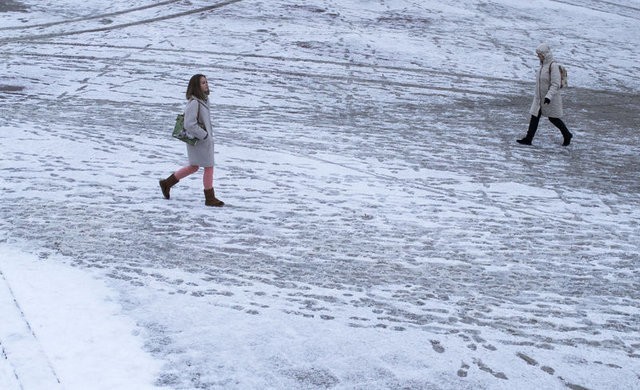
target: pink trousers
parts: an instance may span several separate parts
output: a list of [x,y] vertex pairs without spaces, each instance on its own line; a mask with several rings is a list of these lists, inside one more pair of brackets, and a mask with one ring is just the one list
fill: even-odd
[[[174,173],[174,176],[179,180],[180,180],[198,171],[200,166],[194,165],[190,166],[186,166],[181,168]],[[214,171],[213,167],[204,167],[203,181],[204,189],[207,190],[213,188],[213,181]]]

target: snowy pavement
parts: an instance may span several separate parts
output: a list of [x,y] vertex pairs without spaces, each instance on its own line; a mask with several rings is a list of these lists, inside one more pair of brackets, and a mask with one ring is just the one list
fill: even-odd
[[[103,388],[206,388],[617,389],[640,389],[640,196],[638,144],[640,5],[633,0],[519,2],[514,0],[443,2],[399,0],[371,1],[320,0],[296,4],[284,1],[134,1],[112,2],[60,0],[54,5],[35,1],[6,2],[0,8],[0,276],[0,344],[0,388],[85,388],[87,379],[100,374]],[[216,193],[228,205],[215,211],[203,206],[201,172],[178,183],[169,202],[160,197],[157,181],[185,162],[184,146],[169,137],[175,115],[181,111],[187,79],[200,71],[208,76],[216,131]],[[514,143],[526,130],[537,60],[532,50],[545,40],[569,70],[570,88],[564,91],[566,123],[575,136],[571,146],[562,148],[560,133],[543,120],[532,148]],[[132,356],[110,355],[108,347]]]
[[153,382],[161,367],[159,362],[143,351],[141,338],[134,336],[140,333],[133,321],[122,314],[114,291],[83,271],[55,261],[47,261],[3,244],[0,248],[2,259],[2,269],[0,275],[0,311],[2,318],[0,325],[0,339],[2,343],[2,355],[0,359],[0,389],[86,389],[90,388],[113,389],[151,389]]

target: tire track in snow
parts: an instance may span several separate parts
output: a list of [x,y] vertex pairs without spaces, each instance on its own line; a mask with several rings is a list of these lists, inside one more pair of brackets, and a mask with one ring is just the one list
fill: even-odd
[[[487,82],[497,81],[520,88],[531,89],[531,81],[517,79],[438,70],[426,68],[416,68],[399,66],[371,64],[360,62],[341,61],[268,55],[250,53],[224,52],[201,50],[185,50],[166,48],[155,48],[139,46],[60,42],[35,41],[30,43],[42,45],[81,47],[129,50],[136,50],[142,52],[151,52],[191,54],[236,58],[257,59],[265,59],[283,62],[341,66],[347,68],[369,69],[374,71],[381,70],[395,71],[423,75],[438,75],[451,77],[459,79],[477,80]],[[610,68],[607,72],[626,77],[631,76]],[[572,68],[587,72],[587,68],[572,64]],[[591,90],[597,94],[611,92],[606,90]],[[21,54],[17,52],[6,52],[2,54],[14,55]],[[159,66],[167,62],[158,62]]]
[[[3,359],[9,364],[11,372],[12,373],[14,378],[15,378],[16,384],[22,390],[24,389],[24,387],[20,381],[20,378],[13,363],[10,361],[1,340],[0,341],[0,359]],[[6,381],[5,383],[4,379],[2,383],[6,384]]]
[[602,0],[598,1],[580,0],[582,1],[564,0],[552,0],[558,3],[576,6],[580,8],[584,8],[600,12],[612,14],[631,19],[640,20],[640,8],[630,6]]
[[0,27],[0,31],[5,30],[22,30],[26,29],[47,27],[72,23],[103,18],[107,17],[116,16],[139,11],[166,5],[179,2],[181,0],[171,0],[149,5],[132,8],[114,12],[95,15],[52,22],[30,25],[18,26]]
[[[201,67],[205,69],[210,68],[237,72],[258,73],[268,73],[294,77],[324,79],[342,82],[355,82],[363,84],[388,86],[455,93],[485,97],[489,94],[485,91],[468,89],[453,87],[442,87],[414,82],[396,81],[361,77],[343,76],[332,74],[326,74],[326,75],[310,72],[263,68],[222,65],[208,63],[199,65]],[[36,53],[24,53],[0,52],[0,54],[9,56],[14,55],[18,55],[27,57],[48,58],[54,58],[70,60],[101,61],[107,63],[120,64],[125,62],[152,65],[165,66],[169,65],[184,66],[183,62],[175,61],[171,62],[165,61],[146,60],[126,58],[107,58],[92,56]],[[493,97],[506,96],[511,96],[514,94],[506,94],[492,93]],[[523,86],[528,83],[521,82]],[[511,80],[511,84],[515,83]]]
[[375,70],[388,70],[412,73],[434,75],[442,75],[487,81],[494,81],[507,82],[515,84],[528,85],[532,83],[506,78],[468,74],[421,68],[415,68],[387,65],[369,64],[360,62],[340,61],[280,56],[256,54],[254,53],[220,52],[214,51],[162,48],[154,48],[138,46],[114,45],[83,43],[53,42],[30,42],[30,43],[42,45],[67,46],[78,47],[89,47],[113,49],[134,50],[150,52],[154,52],[177,53],[182,54],[189,53],[193,54],[222,56],[234,58],[244,58],[267,59],[285,62],[300,63],[307,63],[327,65],[333,65],[345,67],[365,68]]
[[19,349],[15,359],[19,362],[18,366],[10,362],[15,376],[22,389],[25,384],[18,371],[29,370],[26,380],[37,381],[40,385],[46,383],[57,387],[62,383],[50,359],[45,352],[42,345],[20,305],[4,273],[0,269],[0,277],[4,282],[6,289],[2,288],[6,293],[0,292],[0,306],[5,310],[0,310],[3,314],[9,316],[3,318],[2,322],[4,326],[0,326],[0,336],[4,336],[6,331],[13,337],[9,337],[10,345],[0,340],[0,346],[3,354],[9,361],[9,356],[13,355],[8,349]]
[[194,14],[209,11],[229,5],[242,1],[243,0],[228,0],[216,4],[187,11],[141,20],[134,22],[125,23],[104,27],[73,31],[34,35],[30,35],[19,37],[15,37],[0,39],[0,43],[12,42],[29,41],[35,39],[42,39],[78,35],[86,33],[100,32],[113,30],[140,25],[171,19],[177,18]]

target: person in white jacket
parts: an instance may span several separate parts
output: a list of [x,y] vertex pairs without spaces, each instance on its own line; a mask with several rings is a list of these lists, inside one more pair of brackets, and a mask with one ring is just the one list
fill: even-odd
[[568,146],[573,138],[573,134],[569,131],[563,121],[560,119],[563,115],[563,109],[562,98],[560,90],[561,86],[561,75],[559,66],[555,61],[550,48],[545,42],[537,47],[536,53],[540,61],[541,66],[537,73],[535,94],[530,111],[531,117],[527,135],[523,138],[516,141],[524,145],[531,145],[539,123],[540,117],[545,116],[559,129],[563,137],[563,146]]
[[189,164],[181,168],[159,183],[164,197],[170,200],[170,189],[183,178],[198,171],[200,167],[204,167],[203,182],[206,206],[223,206],[224,202],[216,198],[213,186],[214,160],[214,144],[208,97],[210,92],[207,79],[203,74],[195,74],[189,81],[186,94],[187,102],[184,113],[184,128],[190,137],[198,139],[195,145],[186,144]]

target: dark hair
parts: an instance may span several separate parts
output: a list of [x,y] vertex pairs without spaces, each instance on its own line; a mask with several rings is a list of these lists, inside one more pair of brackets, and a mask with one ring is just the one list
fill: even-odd
[[202,100],[207,100],[207,96],[200,86],[200,82],[201,78],[206,76],[202,74],[197,74],[192,76],[188,84],[188,87],[186,93],[186,97],[188,100],[192,98],[196,98]]

